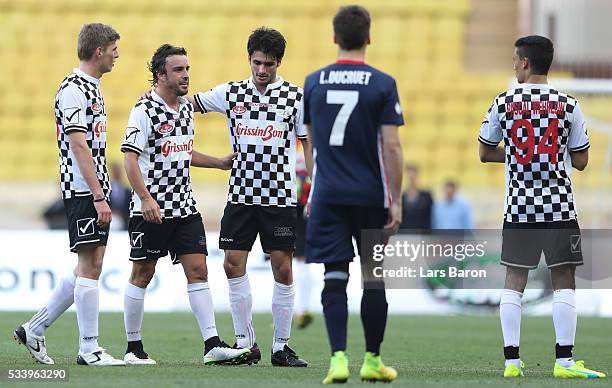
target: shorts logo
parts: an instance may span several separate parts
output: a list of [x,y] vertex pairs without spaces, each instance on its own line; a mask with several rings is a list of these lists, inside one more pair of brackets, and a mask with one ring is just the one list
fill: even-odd
[[223,242],[230,242],[230,243],[234,241],[234,240],[235,239],[231,238],[220,237],[220,241]]
[[233,107],[232,110],[236,115],[240,115],[244,114],[247,110],[248,109],[244,106],[240,105],[237,105]]
[[80,237],[89,236],[94,234],[95,230],[94,223],[96,219],[94,218],[84,218],[82,219],[78,219],[77,222],[77,235]]
[[277,237],[293,237],[294,235],[293,231],[293,227],[275,227],[274,230],[274,236]]
[[200,246],[206,246],[206,240],[205,236],[201,236],[198,242]]
[[157,127],[157,132],[161,134],[168,134],[174,131],[174,127],[172,124],[168,123],[161,125],[158,129]]
[[579,235],[571,235],[570,237],[571,251],[573,253],[580,253],[581,251],[581,236]]
[[144,234],[143,232],[131,232],[131,236],[130,241],[131,247],[136,248],[142,248],[142,238]]

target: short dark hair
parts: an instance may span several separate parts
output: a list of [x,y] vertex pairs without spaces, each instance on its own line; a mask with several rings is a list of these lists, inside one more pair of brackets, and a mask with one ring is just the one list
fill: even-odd
[[158,73],[165,74],[166,70],[165,71],[166,60],[169,56],[176,55],[187,55],[186,48],[174,46],[170,44],[163,44],[156,50],[150,61],[147,65],[148,69],[152,75],[152,79],[149,80],[153,86],[157,86],[158,80]]
[[366,8],[358,5],[348,5],[340,8],[333,20],[333,25],[336,41],[340,48],[344,50],[353,50],[362,48],[367,42],[369,38],[371,21],[370,15]]
[[78,35],[77,50],[78,59],[87,61],[91,59],[98,47],[105,49],[111,44],[120,39],[119,33],[110,26],[100,23],[89,23],[83,25]]
[[553,44],[551,40],[546,37],[535,35],[519,38],[515,43],[515,45],[519,58],[528,58],[533,74],[542,75],[547,75],[553,60],[554,50]]
[[247,44],[247,49],[249,57],[256,51],[259,51],[274,58],[280,62],[283,58],[286,46],[286,40],[280,32],[274,29],[265,27],[262,26],[253,31],[249,37]]

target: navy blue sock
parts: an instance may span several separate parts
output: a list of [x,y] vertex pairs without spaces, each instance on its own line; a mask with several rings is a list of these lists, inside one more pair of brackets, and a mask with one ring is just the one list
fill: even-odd
[[328,336],[330,343],[332,354],[337,351],[346,351],[348,313],[346,287],[348,280],[340,279],[326,279],[324,287],[321,296],[321,300]]
[[371,352],[377,355],[380,353],[380,347],[383,340],[386,326],[388,307],[384,288],[380,289],[364,289],[361,304],[361,318],[364,331],[366,346],[366,352]]

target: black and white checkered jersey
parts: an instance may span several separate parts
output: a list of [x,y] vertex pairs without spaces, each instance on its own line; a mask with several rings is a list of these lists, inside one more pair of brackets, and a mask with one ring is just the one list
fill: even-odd
[[[161,211],[162,218],[182,218],[198,213],[192,193],[190,174],[194,138],[193,105],[181,97],[178,112],[169,107],[158,94],[152,91],[150,97],[140,100],[131,110],[125,136],[121,148],[122,152],[134,152],[139,154],[138,162],[144,182],[150,194],[159,204]],[[141,202],[138,196],[133,191],[130,212],[131,216],[142,215],[141,208]]]
[[106,115],[104,101],[100,91],[100,80],[85,73],[79,69],[74,69],[72,73],[64,78],[55,96],[54,108],[59,152],[60,182],[62,198],[67,199],[79,196],[91,195],[91,191],[82,174],[74,154],[70,147],[68,135],[73,132],[80,131],[85,133],[87,142],[92,154],[97,176],[105,196],[109,199],[111,187],[106,162]]
[[297,198],[295,178],[296,150],[296,138],[305,139],[308,135],[302,123],[303,105],[303,89],[280,78],[267,86],[266,93],[260,94],[251,79],[218,85],[209,91],[198,93],[193,97],[202,112],[221,112],[227,116],[231,144],[233,151],[239,153],[232,166],[229,184],[228,203],[239,204],[286,207],[297,205]]
[[497,96],[485,117],[480,130],[479,141],[486,145],[495,146],[503,140],[506,156],[506,190],[505,219],[509,222],[546,222],[571,220],[576,218],[576,209],[571,184],[571,163],[570,152],[582,151],[590,148],[584,118],[576,99],[546,84],[522,84]]

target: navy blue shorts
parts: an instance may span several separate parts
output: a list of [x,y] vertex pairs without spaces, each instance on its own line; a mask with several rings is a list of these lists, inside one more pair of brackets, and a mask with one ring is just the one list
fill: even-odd
[[[362,250],[371,256],[372,252],[367,246],[382,242],[382,227],[387,223],[388,215],[388,210],[382,207],[371,207],[322,203],[312,203],[306,234],[306,262],[311,263],[329,263],[345,261],[351,261],[355,256],[353,245],[353,237],[356,241],[358,254],[362,257],[363,262]],[[377,233],[369,233],[368,241],[362,241],[362,233],[364,229],[380,231]]]

